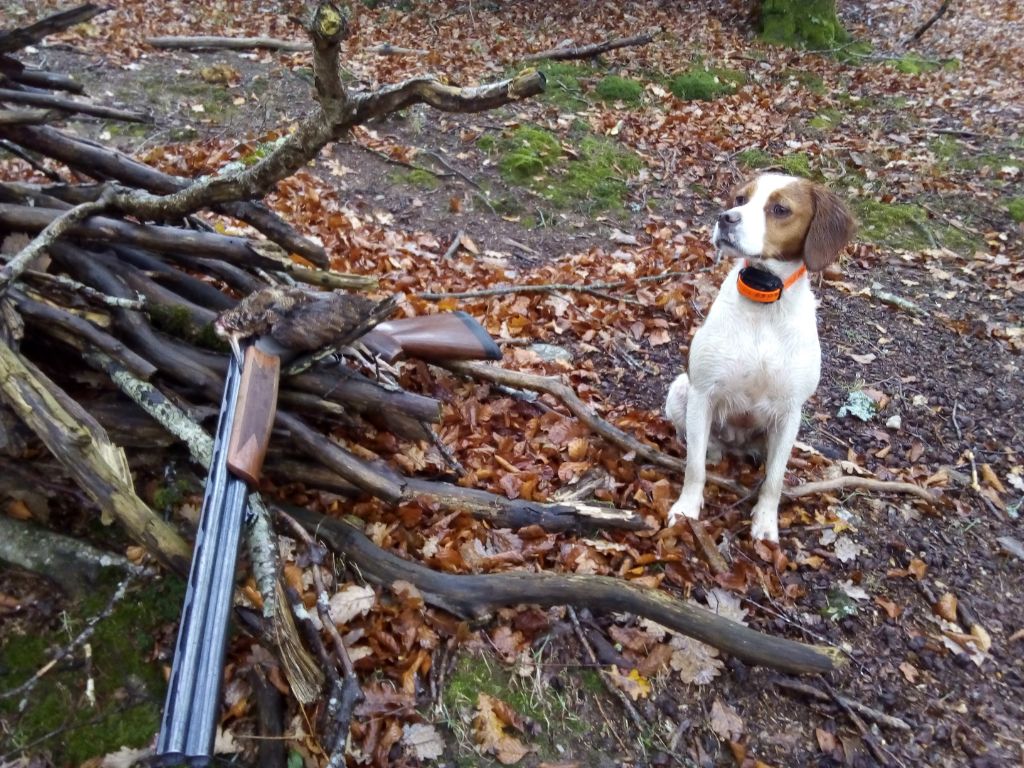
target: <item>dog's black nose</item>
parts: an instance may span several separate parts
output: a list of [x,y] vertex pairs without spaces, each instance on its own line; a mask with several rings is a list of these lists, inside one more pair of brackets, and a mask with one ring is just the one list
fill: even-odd
[[723,212],[718,215],[718,222],[720,226],[732,225],[738,223],[740,219],[740,213],[734,210],[733,210]]

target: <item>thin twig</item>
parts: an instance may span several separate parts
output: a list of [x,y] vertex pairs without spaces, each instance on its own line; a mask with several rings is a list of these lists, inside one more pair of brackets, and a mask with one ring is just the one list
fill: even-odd
[[851,709],[874,722],[889,728],[902,731],[912,731],[912,726],[903,719],[890,715],[854,700],[833,690],[829,693],[805,682],[783,677],[775,677],[771,680],[775,685],[785,690],[802,694],[821,701],[826,701],[834,700],[843,707]]
[[63,274],[54,274],[28,269],[24,272],[25,277],[39,283],[45,283],[54,284],[85,297],[96,301],[107,306],[135,310],[146,309],[146,298],[141,294],[137,294],[138,299],[130,299],[111,296],[67,276]]
[[459,229],[448,248],[444,254],[443,259],[446,261],[452,258],[458,251],[461,246],[461,241],[465,234],[465,230]]
[[597,292],[621,288],[634,283],[659,282],[689,275],[689,272],[668,272],[658,275],[644,276],[631,281],[625,280],[593,283],[589,284],[569,283],[532,284],[512,286],[500,286],[484,289],[456,292],[423,292],[416,294],[418,298],[433,301],[446,299],[473,298],[511,294],[578,292],[588,293],[608,298]]
[[92,636],[98,623],[109,616],[117,605],[124,597],[127,591],[137,574],[129,573],[118,585],[101,612],[89,620],[81,632],[69,643],[57,652],[53,658],[42,667],[28,680],[15,688],[0,692],[0,700],[12,698],[23,693],[28,694],[39,681],[44,676],[63,659],[72,653]]

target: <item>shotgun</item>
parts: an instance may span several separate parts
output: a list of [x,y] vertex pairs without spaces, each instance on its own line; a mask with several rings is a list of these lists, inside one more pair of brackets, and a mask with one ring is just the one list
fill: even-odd
[[234,591],[235,569],[242,522],[247,505],[247,487],[245,481],[229,474],[227,464],[227,443],[236,418],[236,408],[240,392],[241,376],[237,359],[231,355],[228,369],[195,546],[156,751],[156,765],[175,765],[182,762],[197,766],[207,764],[212,753],[218,719],[229,615]]
[[[211,462],[164,710],[157,744],[156,765],[173,765],[185,761],[191,766],[204,766],[210,762],[218,719],[228,623],[233,598],[237,553],[249,485],[258,485],[274,422],[281,364],[295,357],[302,350],[288,349],[266,335],[243,344],[237,334],[233,343],[239,353],[230,356]],[[501,352],[487,332],[472,316],[458,312],[381,322],[366,332],[361,326],[351,330],[372,351],[391,361],[404,354],[430,360],[501,359]],[[375,310],[382,314],[392,308],[384,301]],[[378,319],[372,310],[365,322],[372,324]]]

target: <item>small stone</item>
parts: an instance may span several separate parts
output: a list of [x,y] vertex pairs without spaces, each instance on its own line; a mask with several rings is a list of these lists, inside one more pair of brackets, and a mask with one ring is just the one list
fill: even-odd
[[544,360],[550,362],[562,362],[571,363],[573,359],[573,354],[566,349],[556,345],[544,343],[534,343],[527,348],[534,352]]
[[885,423],[885,426],[890,429],[897,430],[901,429],[902,424],[902,420],[900,414],[895,414],[888,419]]

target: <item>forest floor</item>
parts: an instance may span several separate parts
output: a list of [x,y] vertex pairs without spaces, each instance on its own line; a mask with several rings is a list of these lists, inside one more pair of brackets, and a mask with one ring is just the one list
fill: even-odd
[[[740,3],[384,3],[358,8],[343,64],[353,89],[435,71],[460,84],[490,81],[522,68],[524,55],[564,41],[592,42],[660,27],[654,41],[582,63],[542,63],[550,86],[545,96],[479,115],[442,114],[422,106],[360,129],[279,188],[269,201],[301,230],[322,240],[340,270],[377,274],[385,289],[405,292],[408,313],[459,308],[477,316],[505,347],[505,366],[563,374],[608,419],[671,452],[682,452],[659,408],[728,266],[714,262],[708,225],[732,186],[761,167],[781,168],[826,183],[846,198],[860,221],[858,238],[838,267],[817,282],[824,377],[809,405],[786,481],[792,484],[850,473],[925,484],[943,494],[937,508],[896,494],[838,493],[783,503],[778,548],[750,542],[748,501],[709,486],[703,515],[731,570],[713,575],[686,533],[661,528],[681,478],[637,465],[574,424],[523,402],[410,365],[402,382],[447,402],[440,435],[480,487],[542,499],[596,472],[607,477],[599,497],[636,510],[654,526],[649,534],[529,538],[429,511],[397,513],[367,502],[354,505],[375,541],[446,571],[482,572],[514,567],[611,574],[661,586],[770,633],[842,648],[850,661],[826,680],[835,691],[906,722],[906,731],[859,719],[830,700],[814,701],[783,689],[775,673],[716,656],[627,616],[579,614],[582,632],[599,655],[593,664],[566,610],[507,609],[488,625],[449,632],[453,621],[432,609],[414,617],[387,595],[349,627],[369,699],[357,716],[351,764],[541,765],[1006,766],[1024,761],[1024,524],[1024,418],[1021,414],[1024,290],[1024,14],[1014,1],[959,5],[913,46],[900,43],[931,13],[930,3],[840,2],[842,19],[858,42],[833,55],[772,47],[755,39]],[[115,0],[109,13],[35,48],[34,64],[78,76],[95,99],[152,111],[153,125],[74,122],[74,129],[180,175],[200,174],[233,160],[250,162],[312,106],[308,54],[157,51],[142,43],[147,34],[298,35],[284,20],[237,2],[161,5]],[[81,694],[78,668],[63,669],[56,689],[39,688],[23,713],[0,708],[0,765],[75,764],[151,740],[162,695],[158,663],[167,661],[181,589],[168,580],[133,598],[140,660],[108,671],[125,712],[144,699],[135,731],[68,723]],[[1,688],[24,680],[97,601],[76,608],[39,578],[9,571],[0,576]],[[240,750],[251,750],[252,716],[243,675],[250,648],[240,637],[233,645],[226,729]],[[588,283],[663,276],[599,295],[573,290],[425,300],[414,295],[536,283]],[[364,448],[411,471],[444,473],[444,462],[430,446],[401,445],[371,430]],[[315,742],[297,715],[290,725],[292,754],[316,765]],[[322,494],[285,487],[266,490],[331,511],[341,503]],[[760,468],[726,460],[717,470],[753,487]],[[440,757],[408,735],[427,724],[445,745]],[[382,41],[430,53],[380,57],[363,50]],[[54,517],[84,530],[83,511],[64,499]],[[641,721],[636,723],[602,682],[618,679]],[[46,4],[0,2],[10,19],[41,13]],[[487,742],[480,724],[500,701],[499,738]],[[558,346],[559,361],[542,360],[536,342]],[[193,481],[182,502],[195,505],[199,489]],[[859,402],[861,418],[839,409]],[[12,160],[0,172],[24,174]]]

